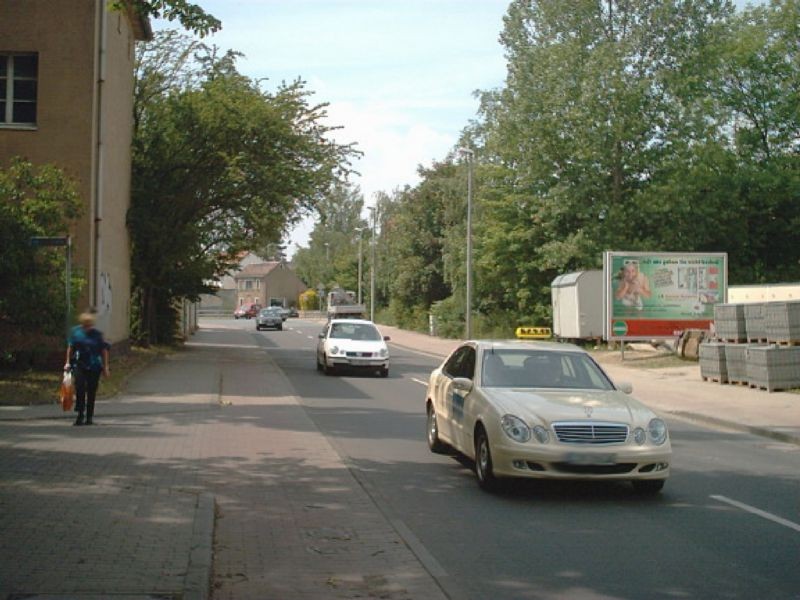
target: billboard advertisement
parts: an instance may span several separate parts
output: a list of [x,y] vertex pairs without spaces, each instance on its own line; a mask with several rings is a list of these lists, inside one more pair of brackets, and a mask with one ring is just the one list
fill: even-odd
[[715,304],[727,301],[727,253],[662,253],[613,251],[604,253],[604,300],[605,308],[604,337],[608,340],[644,340],[676,337],[685,329],[708,329],[713,319]]

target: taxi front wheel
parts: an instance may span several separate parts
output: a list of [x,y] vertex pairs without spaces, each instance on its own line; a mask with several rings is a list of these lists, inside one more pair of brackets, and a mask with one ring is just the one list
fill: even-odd
[[430,450],[435,453],[444,453],[446,450],[446,446],[440,439],[438,435],[438,427],[436,415],[432,405],[429,405],[427,411],[427,441]]
[[475,437],[475,467],[478,484],[483,490],[492,492],[500,490],[500,481],[495,476],[493,472],[493,466],[490,447],[488,437],[484,429],[480,426]]

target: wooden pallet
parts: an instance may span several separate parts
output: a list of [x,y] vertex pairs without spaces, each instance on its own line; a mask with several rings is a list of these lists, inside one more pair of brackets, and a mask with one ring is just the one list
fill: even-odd
[[730,338],[724,338],[720,337],[713,340],[716,341],[731,344],[746,344],[747,340],[744,338],[736,338],[738,339]]
[[800,346],[800,340],[771,340],[770,343],[782,346],[792,347],[793,346]]
[[770,392],[770,393],[776,391],[783,391],[790,388],[777,388],[769,389],[769,387],[755,384],[750,384],[749,388]]
[[726,378],[718,377],[712,377],[702,376],[702,380],[705,382],[713,382],[722,384],[726,384],[727,383],[727,379]]
[[746,386],[750,386],[750,385],[749,381],[739,381],[729,380],[729,384],[735,385]]
[[768,343],[768,339],[766,338],[748,338],[748,343],[762,344],[766,344]]

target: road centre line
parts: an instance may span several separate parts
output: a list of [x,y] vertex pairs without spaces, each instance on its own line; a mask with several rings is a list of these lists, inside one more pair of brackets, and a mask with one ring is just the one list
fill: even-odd
[[800,524],[788,520],[751,506],[726,497],[721,495],[710,495],[711,498],[720,502],[726,503],[742,510],[771,521],[794,530],[800,533]]
[[412,377],[411,380],[416,383],[420,384],[427,387],[428,385],[428,383],[422,380],[415,378]]

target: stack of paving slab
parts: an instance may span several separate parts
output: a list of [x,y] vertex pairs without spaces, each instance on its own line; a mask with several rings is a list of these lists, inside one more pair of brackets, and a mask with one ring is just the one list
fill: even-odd
[[764,304],[764,320],[767,339],[771,342],[783,343],[791,345],[800,344],[800,301],[793,302],[770,302]]
[[710,380],[724,383],[728,383],[728,374],[726,358],[726,350],[727,344],[716,341],[708,341],[700,344],[699,349],[699,360],[701,375],[704,380]]
[[724,383],[741,384],[770,391],[800,388],[800,301],[794,302],[771,302],[751,304],[720,304],[715,306],[715,331],[718,339],[700,345],[700,368],[703,379]]
[[767,339],[765,315],[766,303],[753,303],[743,305],[747,341],[750,343],[765,343]]
[[783,390],[800,387],[800,346],[791,346],[772,345],[768,346],[752,347],[747,349],[747,358],[746,362],[747,378],[750,386],[768,391]]
[[744,305],[740,304],[718,304],[714,306],[714,320],[716,335],[722,341],[737,343],[747,341],[746,323],[745,318]]

